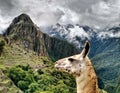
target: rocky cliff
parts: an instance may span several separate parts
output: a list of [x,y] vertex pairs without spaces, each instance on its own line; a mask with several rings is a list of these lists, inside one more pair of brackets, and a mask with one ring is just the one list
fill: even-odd
[[28,15],[24,14],[22,14],[20,15],[14,19],[4,34],[5,37],[9,44],[15,43],[25,48],[26,49],[30,49],[35,51],[38,55],[43,56],[48,56],[54,59],[56,59],[64,57],[75,54],[76,53],[78,53],[78,50],[72,45],[65,41],[60,40],[52,37],[50,37],[46,34],[42,33],[39,28],[35,25]]

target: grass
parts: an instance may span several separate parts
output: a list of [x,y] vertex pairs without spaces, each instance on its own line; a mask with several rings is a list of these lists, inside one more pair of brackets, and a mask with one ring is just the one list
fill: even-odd
[[4,51],[1,56],[0,59],[0,68],[4,69],[4,67],[9,67],[17,65],[21,64],[19,65],[24,65],[29,64],[31,67],[36,68],[39,64],[39,66],[43,66],[44,64],[43,63],[43,59],[42,61],[43,57],[39,58],[41,57],[37,56],[38,55],[34,52],[33,51],[21,48],[19,46],[15,44],[14,44],[10,46],[6,45],[4,48]]
[[[0,84],[1,82],[0,89],[0,93],[2,92],[7,93],[23,93],[18,89],[20,88],[17,88],[9,78],[2,73],[2,71],[6,71],[6,69],[7,69],[14,66],[19,65],[28,65],[28,64],[34,69],[39,69],[41,66],[42,68],[45,67],[44,63],[45,61],[47,65],[48,61],[49,60],[45,57],[41,57],[37,56],[38,55],[34,52],[33,51],[21,48],[19,45],[13,44],[10,46],[6,44],[4,47],[4,50],[1,56],[0,57],[0,75],[4,75],[2,76],[0,76]],[[50,60],[49,62],[51,62]],[[17,92],[18,91],[20,92]]]
[[5,70],[7,69],[2,65],[0,63],[0,69],[4,71]]

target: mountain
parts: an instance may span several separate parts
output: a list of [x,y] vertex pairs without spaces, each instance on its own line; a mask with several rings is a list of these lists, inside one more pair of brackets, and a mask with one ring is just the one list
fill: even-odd
[[[59,72],[54,69],[54,62],[50,60],[52,59],[56,59],[71,55],[75,54],[73,53],[78,53],[78,50],[72,45],[65,41],[57,39],[53,37],[49,37],[49,36],[41,32],[37,26],[32,22],[29,16],[25,14],[21,14],[21,15],[15,18],[6,31],[3,35],[4,36],[0,36],[0,46],[2,51],[0,51],[1,55],[0,56],[0,69],[2,76],[0,79],[1,83],[0,84],[5,84],[5,87],[4,85],[0,86],[0,91],[4,91],[1,89],[5,89],[5,93],[16,93],[16,91],[22,93],[22,91],[25,93],[76,93],[76,87],[75,89],[76,84],[74,78],[66,73]],[[4,75],[7,79],[7,80],[2,79]],[[101,90],[100,89],[101,93],[106,93],[105,91]],[[12,89],[14,88],[15,90]]]
[[[88,26],[82,26],[78,24],[74,25],[70,24],[62,25],[58,23],[57,24],[51,27],[49,31],[45,32],[48,34],[52,37],[56,37],[57,38],[68,41],[68,42],[73,44],[77,49],[81,50],[84,46],[85,39],[86,40],[88,40],[93,42],[97,42],[97,39],[95,38],[98,38],[97,33],[97,29],[94,29]],[[90,57],[93,57],[95,53],[95,51],[91,51],[90,53]],[[93,44],[91,43],[91,47],[95,47],[93,48],[90,49],[97,49],[95,48],[97,46],[93,46]]]
[[[30,49],[25,49],[17,44],[15,43],[13,43],[10,45],[6,43],[4,47],[3,51],[0,57],[0,93],[53,93],[57,92],[58,93],[59,91],[62,93],[76,93],[75,82],[72,76],[71,76],[66,73],[59,72],[54,69],[54,62],[50,60],[51,58],[39,56],[38,57],[37,53]],[[2,38],[0,38],[0,39],[5,40]],[[1,40],[0,41],[1,43]]]
[[104,39],[103,41],[99,42],[97,46],[100,46],[97,49],[96,53],[95,53],[94,57],[91,58],[95,68],[97,74],[100,79],[102,79],[103,82],[105,86],[104,88],[108,91],[108,93],[119,93],[120,91],[120,90],[117,92],[116,92],[117,88],[115,87],[120,87],[120,84],[117,82],[119,82],[120,74],[120,38],[110,38],[108,39]]
[[75,93],[76,91],[75,85],[76,87],[75,81],[72,76],[65,73],[59,72],[54,69],[54,62],[50,60],[52,59],[53,60],[78,53],[78,51],[73,45],[68,43],[68,42],[51,37],[50,37],[46,34],[42,33],[38,27],[33,23],[29,16],[25,14],[20,15],[14,19],[8,28],[4,33],[3,35],[0,35],[0,85],[0,93],[39,93],[53,93],[57,92],[64,93]]
[[92,37],[94,33],[93,34],[93,29],[89,28],[91,27],[85,26],[81,26],[77,24],[75,25],[70,24],[64,25],[60,25],[58,22],[56,25],[52,26],[49,32],[48,33],[50,36],[55,37],[62,39],[64,39],[71,43],[73,43],[75,47],[76,46],[78,48],[83,47],[83,43],[81,43],[87,39],[90,39],[91,35]]
[[[118,86],[118,82],[120,77],[120,25],[111,27],[107,27],[104,29],[98,29],[92,28],[88,26],[80,26],[79,24],[73,25],[72,24],[62,25],[58,23],[56,25],[52,26],[48,33],[50,36],[58,38],[65,40],[66,40],[71,43],[80,50],[83,46],[85,44],[83,44],[86,39],[89,40],[89,41],[91,45],[91,49],[89,55],[90,59],[91,58],[95,68],[97,74],[100,79],[102,79],[102,80],[105,85],[106,90],[109,90],[112,86],[112,88]],[[114,91],[109,92],[111,93],[115,93],[115,89]]]
[[70,44],[66,41],[61,40],[53,37],[50,37],[46,34],[42,33],[38,27],[33,23],[29,16],[25,14],[22,14],[20,15],[14,19],[6,31],[5,30],[4,36],[9,44],[12,44],[13,42],[19,45],[20,46],[24,47],[25,49],[29,49],[33,50],[40,56],[48,56],[54,59],[57,59],[65,57],[71,55],[78,53],[78,50],[71,44]]

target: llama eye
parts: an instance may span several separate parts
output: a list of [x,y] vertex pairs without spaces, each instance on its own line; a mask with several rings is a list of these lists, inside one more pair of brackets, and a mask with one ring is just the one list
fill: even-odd
[[75,60],[72,58],[67,59],[71,62],[73,62]]

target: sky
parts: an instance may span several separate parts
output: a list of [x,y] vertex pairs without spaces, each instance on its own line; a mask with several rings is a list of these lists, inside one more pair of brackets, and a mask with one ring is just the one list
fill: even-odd
[[42,27],[42,26],[46,27],[49,26],[57,24],[55,23],[67,24],[72,23],[70,24],[75,24],[86,25],[98,28],[103,28],[107,26],[120,23],[120,0],[0,0],[0,31],[4,30],[11,22],[14,18],[22,13],[25,13],[29,15],[35,24]]

